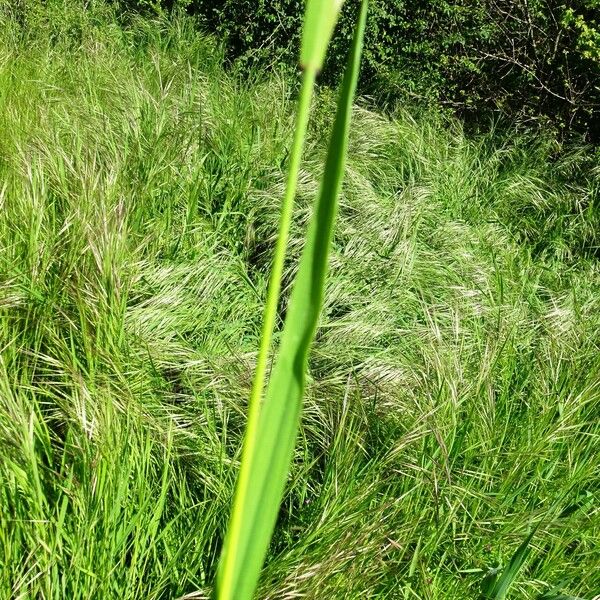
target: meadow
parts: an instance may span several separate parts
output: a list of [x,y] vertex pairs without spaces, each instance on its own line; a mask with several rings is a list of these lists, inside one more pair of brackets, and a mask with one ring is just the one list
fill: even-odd
[[[242,71],[224,62],[224,49],[188,16],[125,16],[102,0],[0,1],[0,599],[202,599],[210,596],[233,494],[293,128],[297,83],[287,71]],[[260,600],[323,599],[479,600],[485,576],[505,566],[534,527],[530,554],[508,597],[538,599],[558,585],[567,598],[590,600],[600,592],[600,169],[598,152],[581,145],[561,146],[550,136],[521,134],[506,124],[469,136],[452,116],[399,107],[384,115],[359,98],[354,108],[346,173],[334,236],[324,308],[310,361],[305,405],[291,473],[258,594]],[[282,322],[322,167],[335,106],[335,92],[322,86],[316,96],[300,176],[277,323]]]

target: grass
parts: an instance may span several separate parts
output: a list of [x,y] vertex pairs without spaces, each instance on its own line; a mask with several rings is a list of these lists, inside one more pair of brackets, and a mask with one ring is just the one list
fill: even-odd
[[[107,3],[0,2],[0,598],[203,598],[211,593],[234,486],[285,177],[297,89],[278,73],[245,77],[222,68],[222,52],[187,19],[121,19]],[[478,599],[490,569],[504,569],[534,527],[529,555],[507,597],[534,599],[564,582],[560,592],[589,600],[600,591],[599,438],[600,363],[599,168],[583,149],[557,151],[550,140],[509,137],[497,131],[469,139],[454,120],[399,111],[386,117],[359,103],[354,110],[346,174],[335,233],[323,315],[311,356],[300,439],[259,591],[259,598]],[[300,176],[278,320],[280,328],[323,163],[334,104],[331,92],[319,91]]]
[[267,294],[258,357],[251,391],[240,467],[216,580],[216,597],[220,599],[253,599],[277,520],[288,477],[301,417],[309,357],[321,315],[331,244],[345,168],[351,117],[360,67],[368,6],[367,0],[363,0],[340,90],[323,173],[289,299],[277,354],[263,399],[262,394],[279,302],[281,283],[297,185],[302,151],[308,125],[308,116],[317,72],[322,64],[328,39],[320,26],[325,25],[331,35],[341,3],[335,0],[325,3],[315,0],[307,4],[301,55],[303,74],[287,180]]

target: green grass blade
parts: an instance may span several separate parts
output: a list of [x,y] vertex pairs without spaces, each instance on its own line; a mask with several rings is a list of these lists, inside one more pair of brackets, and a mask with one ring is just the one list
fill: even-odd
[[557,592],[558,593],[548,593],[548,592],[538,597],[538,600],[586,600],[581,597],[577,597]]
[[217,582],[217,597],[221,600],[248,600],[253,596],[278,513],[296,437],[302,402],[309,349],[314,337],[322,304],[330,245],[347,150],[347,141],[352,104],[358,75],[366,18],[367,2],[364,0],[340,94],[323,179],[291,297],[278,355],[259,416],[254,438],[252,455],[244,456],[248,468],[247,489],[242,502],[235,501],[232,518],[242,525],[235,533],[235,538],[228,533]]
[[[263,316],[258,357],[249,400],[248,417],[242,452],[242,460],[235,493],[233,508],[223,552],[229,559],[220,561],[218,579],[224,582],[221,592],[226,598],[234,592],[227,589],[227,582],[233,581],[232,571],[237,563],[236,556],[243,527],[241,507],[246,503],[246,498],[249,492],[250,480],[251,457],[254,453],[257,436],[256,432],[260,411],[268,360],[276,318],[282,276],[296,190],[301,157],[304,145],[317,69],[308,65],[304,69],[297,110],[294,134],[287,173],[285,193],[282,204],[276,244]],[[320,15],[309,4],[307,8],[312,14],[311,20]],[[317,24],[304,29],[305,34]]]
[[228,556],[228,560],[220,562],[218,579],[224,581],[221,593],[223,598],[230,598],[234,592],[226,586],[235,579],[232,571],[237,563],[236,557],[243,528],[243,512],[241,508],[245,503],[250,488],[251,466],[250,458],[254,453],[257,440],[257,428],[261,407],[261,401],[267,369],[268,359],[276,317],[286,250],[288,240],[301,156],[304,144],[315,77],[315,70],[305,70],[303,77],[297,111],[294,136],[289,163],[285,194],[282,205],[273,263],[271,271],[263,317],[258,355],[249,401],[248,416],[242,452],[242,460],[237,482],[233,508],[223,551],[223,556]]
[[324,61],[326,50],[334,30],[342,4],[344,0],[307,0],[302,39],[300,61],[303,68],[308,69],[320,70]]
[[568,581],[564,580],[549,590],[537,597],[537,600],[585,600],[584,598],[572,596],[564,593],[562,593],[562,589],[567,585]]
[[482,592],[482,600],[504,600],[510,587],[514,582],[524,563],[528,557],[531,551],[530,543],[537,530],[536,526],[518,548],[505,569],[500,574],[484,580]]

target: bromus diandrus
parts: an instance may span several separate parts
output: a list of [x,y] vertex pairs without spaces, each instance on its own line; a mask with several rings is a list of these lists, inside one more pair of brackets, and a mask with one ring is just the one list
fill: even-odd
[[295,443],[302,403],[309,350],[314,337],[322,304],[330,246],[347,151],[350,117],[359,69],[367,12],[367,0],[363,0],[341,88],[323,176],[289,303],[278,353],[263,401],[262,394],[280,290],[280,286],[301,156],[305,138],[315,78],[323,63],[326,50],[341,8],[341,0],[307,0],[300,59],[303,75],[285,193],[283,201],[277,242],[265,307],[258,360],[251,392],[247,426],[232,511],[218,570],[216,592],[218,600],[243,600],[252,599],[275,524]]

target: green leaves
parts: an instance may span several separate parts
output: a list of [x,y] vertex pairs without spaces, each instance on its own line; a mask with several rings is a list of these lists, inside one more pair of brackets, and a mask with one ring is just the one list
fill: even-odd
[[[254,411],[255,422],[249,420],[235,502],[217,579],[217,597],[221,600],[248,600],[252,598],[275,524],[285,485],[296,438],[305,384],[305,375],[309,353],[321,311],[329,252],[346,158],[351,111],[358,75],[367,11],[367,1],[363,0],[362,7],[341,89],[322,182],[290,300],[278,355],[267,390],[263,406]],[[327,24],[314,21],[312,25],[322,32]],[[312,61],[318,54],[314,43],[309,52]]]
[[525,561],[531,552],[530,543],[538,527],[534,528],[518,548],[505,569],[501,572],[495,573],[484,580],[482,588],[482,600],[504,600],[510,587],[514,582]]
[[558,585],[547,591],[538,597],[537,600],[586,600],[583,598],[574,596],[562,593],[562,589],[566,582],[562,582],[562,583]]
[[322,67],[328,45],[333,33],[343,1],[344,0],[307,0],[307,4],[303,31],[300,62],[304,69],[309,70],[319,71]]

